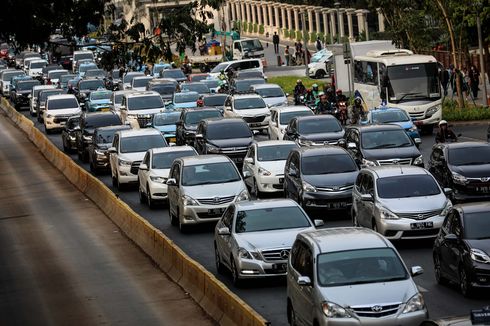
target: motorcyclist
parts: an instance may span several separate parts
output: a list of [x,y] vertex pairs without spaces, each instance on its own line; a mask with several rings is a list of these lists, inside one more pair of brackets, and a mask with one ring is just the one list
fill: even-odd
[[347,102],[347,97],[343,94],[341,89],[337,89],[336,92],[336,101],[337,103],[342,102]]
[[313,104],[317,104],[319,100],[319,96],[320,92],[317,84],[313,84],[311,90],[307,90],[305,98],[305,102],[308,103]]
[[75,89],[74,89],[72,84],[70,84],[72,83],[68,84],[67,94],[76,94]]
[[326,94],[322,92],[319,95],[319,100],[316,106],[316,113],[319,114],[333,114],[333,112],[331,104],[328,100],[328,98]]
[[227,80],[227,76],[223,68],[222,70],[221,68],[219,76],[218,75],[218,79],[223,80]]
[[320,91],[318,86],[319,85],[315,83],[315,84],[312,85],[312,94],[316,101],[319,97]]
[[441,120],[439,123],[439,129],[437,133],[436,132],[435,142],[438,143],[444,143],[450,141],[455,142],[457,141],[457,137],[454,132],[450,129],[446,120]]
[[362,104],[362,100],[360,97],[356,97],[354,100],[354,104],[352,108],[352,123],[356,123],[359,122],[360,119],[364,117],[364,112]]
[[296,85],[294,89],[294,97],[295,105],[299,105],[301,102],[300,97],[305,95],[306,91],[306,87],[303,84],[301,79],[298,79]]

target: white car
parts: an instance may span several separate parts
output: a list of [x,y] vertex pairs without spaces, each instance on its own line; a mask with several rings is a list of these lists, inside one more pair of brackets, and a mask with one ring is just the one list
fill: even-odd
[[151,148],[147,151],[138,171],[139,193],[140,202],[142,203],[146,202],[151,210],[157,201],[164,201],[168,199],[166,184],[172,163],[177,158],[189,156],[199,155],[194,148],[189,146],[178,146],[174,147]]
[[114,111],[119,115],[120,115],[120,109],[122,102],[122,101],[124,94],[127,94],[135,92],[131,90],[117,90],[119,91],[114,91],[111,96],[111,102],[113,106]]
[[32,90],[30,100],[30,115],[32,116],[36,116],[37,114],[37,99],[38,95],[41,90],[50,89],[55,89],[55,85],[37,85],[32,88]]
[[165,105],[159,93],[152,91],[146,91],[144,92],[133,92],[124,94],[120,108],[120,116],[123,123],[128,123],[134,128],[140,127],[143,128],[152,122],[153,114],[161,112],[165,109]]
[[134,91],[145,91],[149,82],[154,78],[151,76],[137,76],[132,79],[130,88]]
[[139,167],[145,155],[146,151],[152,148],[166,147],[168,146],[162,134],[156,129],[149,128],[143,129],[120,130],[116,132],[113,138],[112,146],[108,150],[113,186],[120,190],[126,185],[132,183],[137,183],[138,179],[138,173]]
[[305,106],[283,106],[279,107],[273,107],[270,109],[271,113],[268,130],[270,139],[273,140],[283,140],[286,128],[291,119],[295,117],[301,116],[305,116],[314,115],[312,110]]
[[34,60],[29,61],[29,63],[27,71],[28,75],[34,78],[34,77],[41,76],[42,74],[42,69],[48,65],[48,62],[45,60],[34,59]]
[[287,98],[288,94],[285,94],[283,90],[279,85],[275,84],[258,84],[251,86],[251,91],[261,96],[268,107],[283,106],[289,105]]
[[225,100],[224,109],[224,117],[242,118],[249,126],[253,130],[262,130],[267,131],[270,118],[270,110],[262,98],[262,97],[256,94],[237,94],[235,95],[231,95]]
[[242,170],[245,183],[251,190],[251,194],[258,198],[261,192],[283,192],[284,170],[287,158],[291,150],[298,147],[297,143],[290,141],[272,141],[254,142],[250,147],[245,158]]
[[82,113],[80,106],[74,94],[64,94],[62,95],[53,95],[48,97],[46,101],[46,105],[44,110],[42,114],[43,116],[43,123],[47,134],[51,133],[54,130],[61,130],[65,125],[68,118],[72,116],[79,115]]

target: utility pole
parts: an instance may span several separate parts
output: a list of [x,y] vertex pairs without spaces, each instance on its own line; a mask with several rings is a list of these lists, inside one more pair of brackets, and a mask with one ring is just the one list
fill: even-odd
[[336,36],[337,42],[335,43],[340,44],[340,29],[341,31],[340,24],[340,18],[339,9],[341,4],[339,3],[341,2],[336,2],[335,1],[334,6],[336,10],[337,26],[337,31]]
[[484,64],[483,52],[482,39],[481,27],[480,14],[482,7],[481,1],[477,1],[475,4],[477,9],[476,17],[477,27],[478,37],[479,47],[480,69],[480,73],[483,84],[483,102],[484,106],[488,106],[487,87],[486,88],[485,72],[486,70]]

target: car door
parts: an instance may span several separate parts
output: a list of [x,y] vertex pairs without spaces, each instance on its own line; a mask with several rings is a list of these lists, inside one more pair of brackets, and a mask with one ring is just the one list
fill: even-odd
[[216,243],[218,251],[220,255],[221,261],[229,268],[231,268],[231,262],[230,257],[232,256],[233,242],[233,223],[235,208],[232,204],[225,211],[221,219],[218,223],[218,228],[226,227],[230,230],[230,235],[216,235]]
[[[291,257],[291,267],[290,272],[292,281],[288,284],[293,288],[288,292],[293,293],[290,297],[292,305],[297,318],[302,324],[308,325],[312,325],[313,311],[314,307],[312,298],[313,286],[313,255],[311,250],[306,243],[300,240],[297,240],[293,247]],[[305,276],[309,277],[312,283],[311,285],[298,285],[298,277]]]
[[151,159],[152,157],[150,151],[147,151],[141,164],[145,164],[147,168],[148,169],[138,169],[138,177],[140,188],[144,191],[142,192],[146,194],[150,191],[147,188],[148,181],[151,167]]
[[169,178],[173,178],[176,182],[176,186],[169,186],[167,190],[169,205],[169,214],[176,216],[177,208],[179,202],[180,186],[181,188],[180,181],[180,171],[181,169],[180,162],[174,162],[172,166],[169,174]]
[[454,234],[456,236],[457,240],[446,241],[447,247],[447,251],[445,254],[444,258],[447,262],[447,270],[453,279],[458,279],[459,275],[459,270],[461,253],[462,233],[462,226],[459,214],[455,209],[453,212],[449,229],[450,234]]
[[249,148],[245,157],[243,165],[242,170],[244,177],[245,184],[250,187],[252,187],[254,178],[257,172],[256,163],[256,144],[252,144]]

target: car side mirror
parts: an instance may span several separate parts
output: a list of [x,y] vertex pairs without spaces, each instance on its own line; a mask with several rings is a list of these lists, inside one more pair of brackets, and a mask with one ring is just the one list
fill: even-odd
[[370,194],[361,194],[361,200],[365,202],[374,202],[374,199],[372,195]]
[[410,272],[412,277],[417,276],[423,274],[424,271],[422,267],[420,266],[413,266],[410,268]]
[[315,219],[314,221],[314,225],[317,227],[320,227],[324,225],[324,221],[319,219]]
[[148,171],[149,169],[147,165],[148,164],[142,163],[141,163],[139,167],[139,169],[144,171]]
[[177,186],[177,184],[176,179],[172,178],[169,178],[166,183],[168,187],[169,186]]
[[416,145],[420,145],[422,142],[421,138],[417,138],[419,137],[415,138],[414,137],[414,141]]
[[289,93],[285,93],[285,96],[288,97],[291,95]]
[[451,188],[445,188],[443,189],[445,194],[446,195],[452,195],[453,191]]
[[254,159],[251,157],[246,157],[244,160],[245,163],[254,164]]
[[252,176],[253,175],[249,172],[251,171],[243,171],[243,176],[244,178],[248,178]]
[[298,276],[297,284],[300,286],[311,286],[312,283],[310,278],[307,276],[300,276],[299,278]]
[[357,147],[356,143],[352,142],[348,142],[350,143],[347,143],[347,149],[356,149]]
[[444,236],[444,240],[448,242],[455,242],[459,239],[458,238],[455,234],[449,233],[451,234],[448,234]]
[[108,149],[108,153],[117,153],[117,151],[115,147],[111,147]]
[[224,236],[228,236],[232,234],[231,233],[228,227],[223,227],[218,229],[218,235]]

